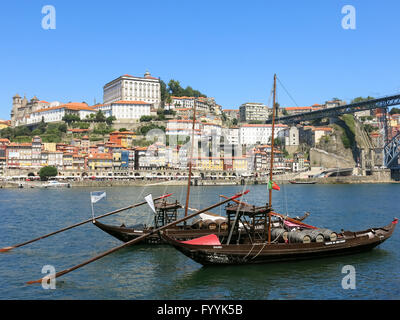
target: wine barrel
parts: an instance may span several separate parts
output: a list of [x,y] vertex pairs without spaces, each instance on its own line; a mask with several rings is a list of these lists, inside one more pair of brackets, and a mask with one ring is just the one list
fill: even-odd
[[201,219],[197,219],[199,220],[194,221],[191,226],[191,228],[196,229],[202,229],[203,225],[203,220]]
[[305,233],[311,237],[311,241],[314,242],[323,242],[325,238],[322,232],[317,229],[311,229],[307,230],[303,230]]
[[291,243],[309,243],[311,242],[311,238],[306,232],[302,231],[295,230],[295,231],[288,232],[288,241]]
[[332,241],[336,241],[337,239],[337,234],[331,230],[324,228],[318,228],[320,229],[316,229],[321,233],[322,233],[326,241],[327,240]]
[[280,242],[283,242],[288,240],[288,233],[285,229],[281,228],[272,228],[271,231],[271,235],[272,241],[278,240],[276,241]]
[[207,220],[203,220],[202,229],[214,230],[218,227],[216,222],[210,219],[205,219]]
[[226,231],[228,228],[228,224],[226,220],[224,219],[218,219],[214,221],[216,222],[219,229],[219,230]]

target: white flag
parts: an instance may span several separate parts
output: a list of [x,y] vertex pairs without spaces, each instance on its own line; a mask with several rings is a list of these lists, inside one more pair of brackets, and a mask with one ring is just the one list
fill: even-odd
[[96,192],[91,192],[91,201],[92,203],[96,203],[97,202],[103,198],[107,197],[106,196],[106,192],[100,191],[94,191]]
[[151,194],[148,195],[144,198],[155,214],[156,212],[154,202]]

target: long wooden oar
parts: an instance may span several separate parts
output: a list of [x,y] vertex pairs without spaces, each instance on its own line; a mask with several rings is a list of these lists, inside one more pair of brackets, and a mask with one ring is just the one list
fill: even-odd
[[[207,211],[224,204],[230,201],[240,197],[245,194],[246,194],[250,191],[248,190],[238,194],[232,197],[217,203],[211,206],[204,209],[198,211],[183,218],[170,223],[159,228],[153,230],[147,234],[140,236],[137,238],[129,241],[121,245],[107,251],[97,256],[75,266],[56,273],[54,278],[57,278],[97,260],[114,252],[123,248],[134,244],[155,233],[160,231],[171,227],[179,223],[187,220]],[[41,283],[43,280],[48,279],[48,276],[37,280],[27,282],[27,284]]]
[[[1,247],[0,252],[6,252],[11,250],[31,243],[51,236],[56,234],[76,227],[90,222],[93,221],[93,218],[89,219],[75,224],[68,227],[66,227],[56,231],[39,237],[22,243],[7,247],[2,248]],[[110,212],[104,214],[96,217],[94,217],[94,219],[99,219],[108,216],[130,209],[141,206],[147,203],[146,201],[139,203]],[[172,195],[172,193],[171,193],[159,197],[154,199],[154,201],[166,198]]]
[[[304,223],[295,219],[293,219],[287,216],[285,216],[281,214],[271,211],[271,214],[277,216],[278,216],[289,221],[305,227],[307,228],[316,229],[318,228]],[[236,203],[243,205],[251,206],[253,205],[240,201],[236,200],[232,200]],[[227,197],[223,195],[221,195],[219,196],[226,199]]]

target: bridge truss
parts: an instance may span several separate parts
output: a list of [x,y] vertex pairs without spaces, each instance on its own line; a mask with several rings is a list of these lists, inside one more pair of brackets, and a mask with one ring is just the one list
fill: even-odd
[[[336,107],[313,111],[299,114],[280,117],[276,120],[280,123],[285,124],[293,124],[305,121],[309,121],[322,118],[337,117],[344,114],[354,113],[360,111],[377,109],[381,108],[386,109],[391,106],[400,105],[400,94],[391,96],[354,103]],[[267,124],[273,121],[270,119],[266,121]]]
[[390,142],[385,145],[384,150],[384,156],[385,154],[384,160],[384,164],[387,168],[394,169],[400,169],[399,161],[400,149],[400,133],[398,133]]
[[[347,105],[308,112],[301,113],[293,115],[281,117],[277,120],[279,123],[294,124],[304,121],[309,121],[324,118],[334,118],[343,114],[354,113],[360,111],[378,109],[386,109],[382,116],[378,122],[383,123],[384,143],[385,144],[384,151],[384,164],[386,168],[400,170],[399,160],[400,154],[400,133],[391,139],[388,134],[388,126],[386,116],[388,108],[392,106],[400,105],[400,95],[394,95],[381,98],[348,104]],[[271,120],[267,120],[265,123],[271,123]]]

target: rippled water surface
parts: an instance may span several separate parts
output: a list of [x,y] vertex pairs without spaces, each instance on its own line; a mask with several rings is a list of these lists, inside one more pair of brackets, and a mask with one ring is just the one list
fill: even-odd
[[[74,265],[122,243],[89,223],[76,228],[0,255],[0,299],[400,299],[400,230],[396,230],[390,239],[372,251],[356,255],[314,260],[262,265],[213,267],[203,267],[169,246],[152,246],[138,245],[120,250],[58,279],[55,290],[45,290],[39,285],[25,285],[26,281],[39,279],[43,276],[41,272],[43,265],[52,265],[58,271]],[[279,212],[295,216],[310,212],[307,223],[336,230],[359,230],[386,225],[396,216],[400,217],[400,184],[386,184],[380,185],[282,185],[280,191],[274,191],[274,208]],[[0,189],[0,247],[16,244],[92,217],[89,196],[91,188],[52,189]],[[154,197],[167,192],[174,192],[174,197],[184,204],[185,188],[177,187],[154,186],[145,188],[133,187],[121,187],[105,188],[107,198],[95,204],[95,211],[97,215],[141,201],[146,194],[152,193]],[[208,187],[192,187],[190,207],[203,208],[219,201],[219,194],[231,195],[243,189],[239,186],[212,186]],[[119,225],[123,222],[128,225],[151,222],[151,210],[144,206],[102,219],[101,222]],[[356,271],[356,289],[342,290],[341,282],[345,274],[341,272],[344,265],[353,265]],[[250,186],[246,201],[261,205],[267,200],[266,186]],[[214,213],[222,213],[222,207],[214,209]]]

